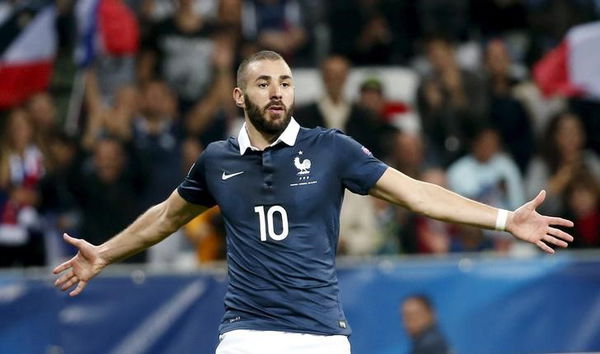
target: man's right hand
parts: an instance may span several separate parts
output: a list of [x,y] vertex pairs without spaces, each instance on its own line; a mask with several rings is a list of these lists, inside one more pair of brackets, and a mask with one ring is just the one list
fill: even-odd
[[65,233],[63,236],[65,241],[74,246],[78,249],[78,253],[74,257],[58,266],[53,271],[54,274],[64,273],[55,281],[55,286],[61,290],[66,291],[74,285],[78,286],[68,294],[71,296],[75,296],[82,292],[89,281],[107,266],[109,263],[100,256],[99,247],[91,244],[84,240],[71,237]]

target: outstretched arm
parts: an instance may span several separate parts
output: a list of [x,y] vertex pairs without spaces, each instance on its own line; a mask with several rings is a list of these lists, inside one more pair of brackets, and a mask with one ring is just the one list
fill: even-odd
[[[436,185],[413,179],[392,168],[388,168],[369,193],[374,196],[394,204],[401,205],[415,212],[443,221],[470,225],[488,229],[495,229],[500,210],[496,208],[468,199]],[[535,209],[542,204],[546,194],[542,190],[537,197],[513,211],[508,212],[505,230],[511,233],[518,239],[532,243],[548,253],[554,253],[554,251],[548,244],[560,247],[568,247],[567,242],[574,240],[572,236],[555,227],[560,226],[573,227],[573,222],[561,218],[544,216],[537,213]]]
[[71,259],[58,266],[53,270],[54,274],[64,273],[55,281],[55,286],[64,291],[77,284],[76,288],[69,293],[72,297],[82,292],[88,282],[110,264],[119,261],[135,254],[159,242],[177,230],[197,215],[205,210],[205,207],[189,203],[180,196],[175,190],[167,200],[149,209],[134,221],[131,225],[111,239],[100,245],[96,246],[81,239],[76,239],[65,234],[64,239],[78,249],[78,253]]

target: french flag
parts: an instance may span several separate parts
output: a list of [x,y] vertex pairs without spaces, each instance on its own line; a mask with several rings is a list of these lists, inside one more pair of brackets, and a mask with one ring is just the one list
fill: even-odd
[[121,56],[132,55],[136,53],[139,47],[139,26],[135,15],[122,0],[78,0],[75,7],[78,31],[78,40],[75,52],[75,63],[81,67],[87,67],[92,64],[97,55]]
[[0,9],[0,109],[5,109],[23,102],[31,95],[47,88],[50,80],[57,49],[57,36],[55,28],[55,22],[56,14],[53,0],[46,1],[24,1],[13,4],[5,2]]
[[536,83],[546,97],[557,95],[572,97],[577,96],[596,100],[600,100],[600,21],[575,26],[569,30],[564,40],[555,48],[549,52],[533,66],[533,76]]

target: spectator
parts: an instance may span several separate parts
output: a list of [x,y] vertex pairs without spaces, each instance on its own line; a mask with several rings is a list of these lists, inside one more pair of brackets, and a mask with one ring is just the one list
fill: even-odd
[[[449,228],[444,223],[417,215],[405,209],[388,204],[377,203],[377,213],[378,227],[383,230],[387,230],[384,236],[384,247],[388,253],[445,253],[449,247],[443,245],[449,243],[445,240],[449,235]],[[396,131],[392,138],[392,148],[388,163],[392,166],[411,177],[440,185],[446,185],[446,178],[443,170],[432,167],[437,165],[434,158],[427,154],[424,142],[420,134],[410,132]]]
[[416,178],[421,178],[423,171],[430,167],[437,166],[438,164],[434,157],[429,154],[423,138],[419,133],[407,132],[399,130],[391,136],[392,144],[392,149],[389,164],[411,177]]
[[483,128],[474,134],[470,153],[450,165],[448,169],[448,179],[450,189],[469,198],[504,209],[514,210],[525,202],[525,193],[522,186],[523,182],[517,166],[511,158],[502,152],[498,131],[488,128]]
[[40,266],[45,263],[44,244],[41,234],[41,226],[38,213],[35,208],[39,201],[38,185],[45,172],[43,157],[34,140],[34,127],[28,112],[21,108],[15,108],[8,114],[0,143],[0,267],[19,266]]
[[139,158],[142,168],[145,174],[145,185],[144,192],[138,198],[142,211],[166,198],[177,185],[179,180],[183,177],[183,173],[176,173],[180,170],[181,162],[180,158],[181,138],[182,134],[176,120],[177,108],[177,103],[175,95],[165,82],[159,81],[150,81],[145,84],[142,90],[140,112],[133,122],[133,138],[132,143],[136,158]]
[[[517,165],[510,157],[502,151],[499,134],[496,130],[489,128],[483,128],[476,131],[472,140],[470,153],[451,164],[448,169],[448,180],[450,189],[458,193],[484,203],[505,209],[514,210],[525,202],[525,192],[523,188],[523,181]],[[457,233],[460,247],[453,247],[453,251],[476,251],[485,249],[492,245],[499,251],[509,251],[513,245],[513,239],[508,237],[503,233],[488,230],[484,231],[474,228],[460,227]]]
[[370,196],[360,196],[346,190],[340,214],[340,231],[338,249],[339,247],[338,255],[366,256],[376,254],[381,247],[383,235],[377,222],[375,206],[376,201]]
[[356,41],[354,51],[351,58],[356,65],[367,65],[388,64],[391,62],[393,51],[393,34],[386,18],[380,13],[370,15],[363,25],[359,36]]
[[175,13],[170,17],[154,25],[148,37],[143,46],[139,67],[139,78],[142,84],[147,82],[154,78],[164,79],[177,94],[180,100],[180,108],[182,112],[187,112],[194,103],[205,98],[209,93],[212,83],[213,75],[219,71],[214,69],[215,65],[213,58],[216,42],[222,39],[219,36],[220,30],[214,22],[209,21],[198,12],[193,11],[194,0],[177,0]]
[[48,145],[58,127],[57,114],[57,110],[52,96],[47,92],[43,91],[35,94],[28,99],[26,107],[34,127],[34,137],[36,144],[40,149],[46,158],[45,165],[51,165],[53,161],[49,157]]
[[383,123],[392,125],[404,131],[417,132],[421,130],[420,123],[417,117],[408,105],[402,102],[391,101],[386,99],[383,84],[378,78],[368,78],[360,85],[360,94],[358,104],[367,109],[379,119]]
[[81,158],[76,140],[62,133],[58,133],[51,138],[49,146],[50,150],[49,158],[54,162],[39,183],[39,187],[41,200],[38,208],[44,219],[44,232],[48,264],[57,264],[68,252],[62,240],[62,234],[65,232],[78,234],[78,228],[80,224],[80,212],[71,186],[79,182],[77,178],[77,172],[80,168]]
[[[113,138],[102,138],[95,144],[92,158],[83,165],[80,177],[78,177],[79,183],[75,183],[72,187],[82,213],[81,235],[90,243],[99,244],[105,241],[119,230],[131,223],[140,211],[138,205],[138,198],[142,190],[142,184],[139,176],[127,165],[128,157],[122,143]],[[145,253],[132,257],[128,262],[141,262],[146,260]]]
[[215,43],[215,50],[212,57],[216,71],[213,78],[213,89],[209,92],[205,98],[198,101],[194,105],[185,116],[185,120],[184,125],[188,134],[198,137],[204,145],[224,138],[231,122],[233,117],[237,116],[237,107],[232,103],[231,96],[234,81],[231,68],[234,60],[233,43],[231,38],[228,37]]
[[600,154],[600,100],[580,98],[571,98],[569,101],[569,106],[573,113],[580,117],[583,123],[584,129],[586,133],[586,146],[592,150],[597,154]]
[[600,183],[597,178],[587,173],[583,173],[574,178],[565,191],[565,201],[566,210],[565,215],[575,222],[574,233],[575,240],[572,245],[577,248],[600,248]]
[[547,127],[545,136],[542,140],[542,146],[538,156],[533,159],[529,165],[526,180],[526,190],[529,196],[533,195],[536,188],[546,188],[547,194],[545,202],[540,208],[541,212],[552,214],[560,213],[563,208],[563,202],[566,188],[581,171],[586,171],[600,181],[600,159],[592,152],[584,149],[586,136],[579,117],[569,112],[563,112],[552,118]]
[[454,41],[462,40],[466,39],[469,21],[468,20],[469,0],[420,0],[417,5],[417,14],[421,35],[424,36],[443,33],[449,38]]
[[426,44],[427,58],[432,68],[432,72],[423,78],[421,85],[418,90],[418,104],[423,130],[429,142],[439,155],[443,164],[448,165],[463,154],[466,148],[466,138],[463,133],[486,118],[488,107],[483,84],[479,78],[472,73],[460,69],[456,61],[453,48],[449,41],[442,38],[431,38]]
[[328,16],[327,20],[331,33],[331,52],[346,56],[356,65],[388,65],[394,63],[402,63],[407,61],[412,53],[412,38],[417,37],[416,7],[412,1],[378,0],[373,1],[353,0],[334,0],[326,2]]
[[346,58],[334,55],[327,58],[321,65],[321,76],[325,91],[324,95],[317,101],[297,109],[295,116],[301,125],[311,129],[317,126],[340,129],[357,140],[373,152],[374,156],[383,156],[384,147],[381,135],[388,129],[376,119],[370,112],[356,104],[349,102],[343,94],[346,81],[350,68],[350,63]]
[[108,105],[103,102],[100,95],[97,83],[97,76],[94,70],[90,70],[85,73],[85,103],[88,116],[84,132],[81,143],[83,148],[88,151],[93,150],[98,139],[108,136],[119,140],[124,143],[129,143],[132,138],[132,122],[139,109],[139,94],[136,87],[127,85],[119,88],[116,93],[113,105]]
[[272,50],[279,52],[289,61],[293,62],[297,54],[307,42],[308,36],[304,26],[300,4],[297,0],[244,0],[242,6],[242,32],[243,36],[246,41],[254,42],[260,48]]
[[487,76],[487,82],[490,107],[490,121],[497,128],[503,143],[519,167],[522,172],[524,172],[530,159],[534,152],[534,138],[531,119],[525,107],[516,97],[515,89],[520,82],[511,73],[511,60],[505,44],[500,40],[495,39],[489,42],[486,47],[485,56],[485,65]]
[[400,309],[400,313],[405,330],[411,339],[411,349],[410,353],[417,354],[450,354],[451,350],[445,338],[437,324],[436,314],[430,299],[424,295],[411,295],[402,302]]

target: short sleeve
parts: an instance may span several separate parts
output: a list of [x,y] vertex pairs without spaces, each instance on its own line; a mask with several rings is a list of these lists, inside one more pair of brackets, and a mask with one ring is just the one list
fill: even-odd
[[388,166],[373,156],[373,154],[366,148],[350,137],[338,131],[334,133],[338,170],[344,186],[352,192],[357,194],[366,195],[384,173]]
[[207,154],[205,150],[194,164],[183,181],[177,189],[178,192],[182,198],[191,203],[209,207],[216,205],[216,201],[208,189],[206,183],[205,172],[206,158]]

